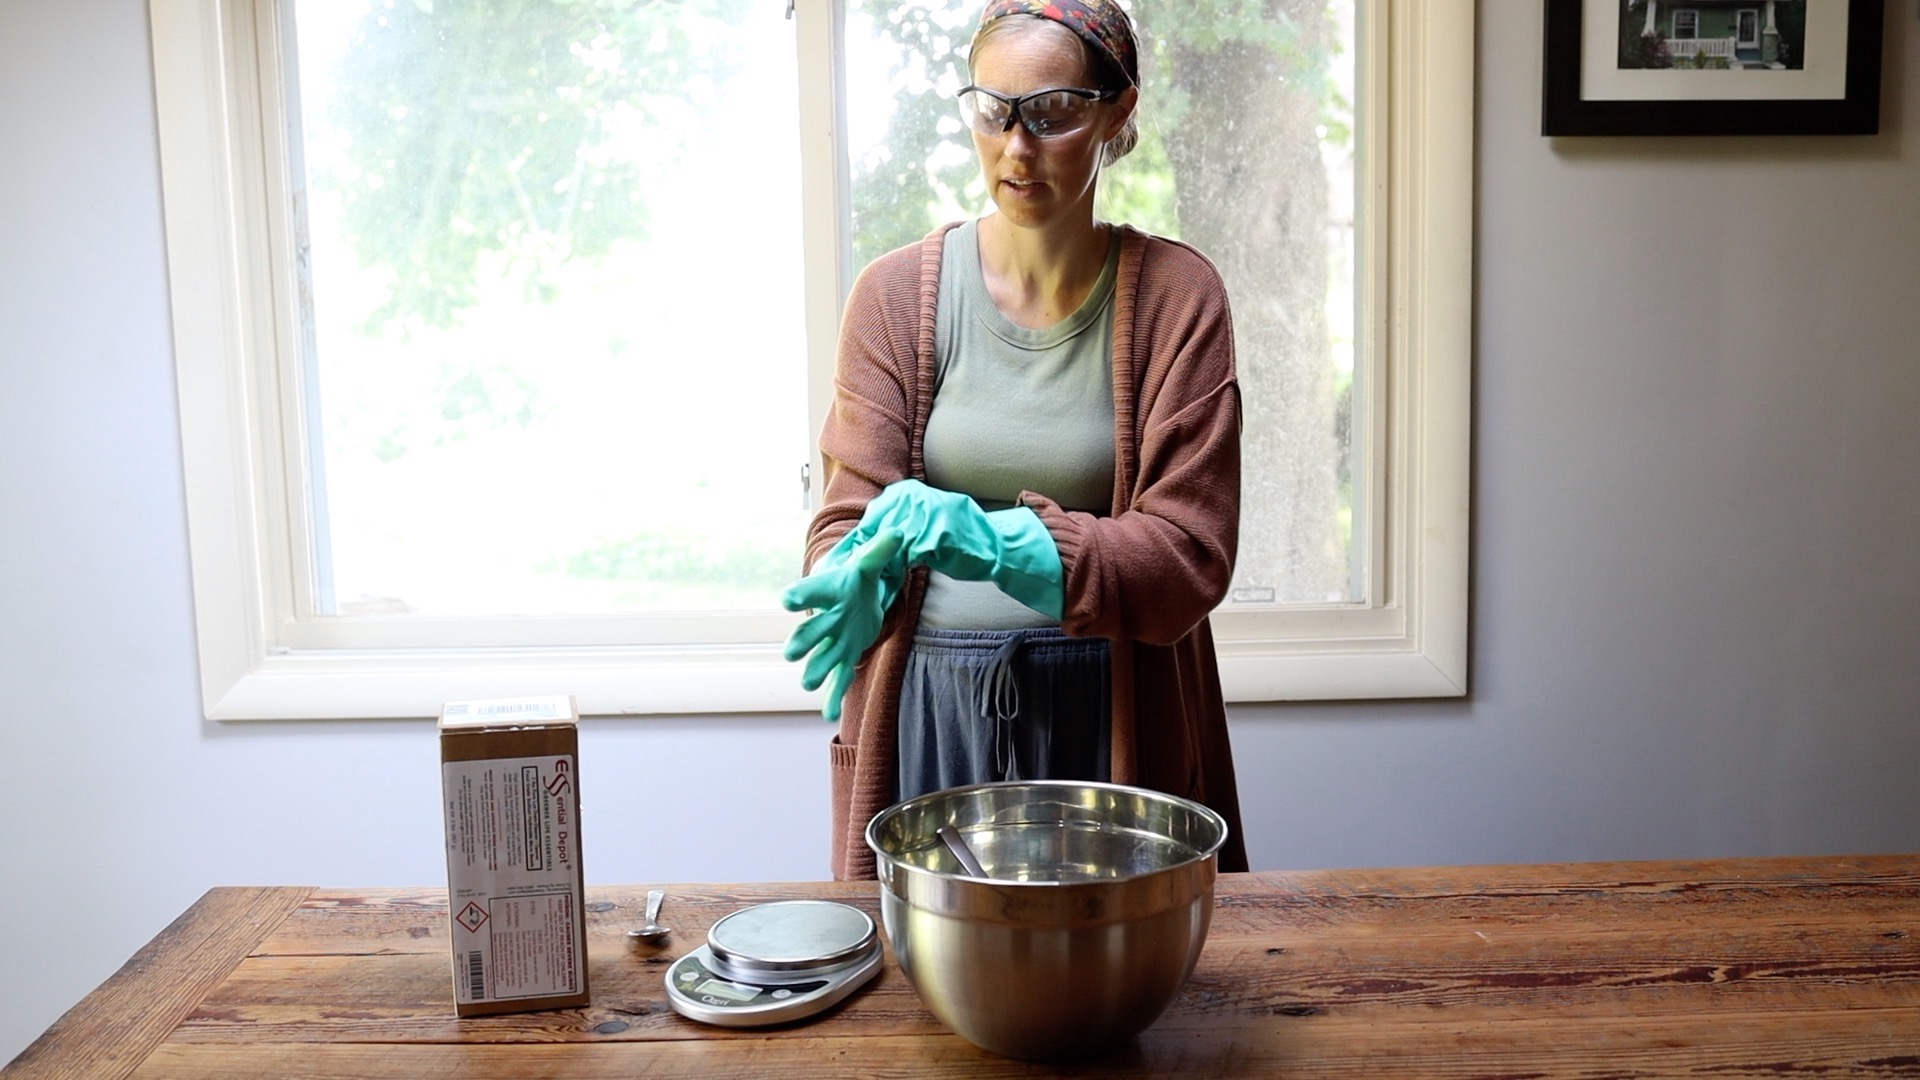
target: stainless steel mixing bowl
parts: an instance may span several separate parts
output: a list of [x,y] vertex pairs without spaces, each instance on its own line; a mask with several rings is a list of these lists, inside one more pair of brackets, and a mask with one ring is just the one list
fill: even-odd
[[[1200,804],[1157,792],[1112,784],[1052,781],[996,783],[949,789],[902,802],[875,815],[865,833],[877,860],[884,931],[905,974],[932,1013],[970,1042],[1001,1055],[1027,1060],[1056,1060],[1097,1054],[1144,1029],[1162,1013],[1193,969],[1209,928],[1218,851],[1228,835],[1224,818]],[[945,824],[958,828],[990,877],[970,878],[937,834]]]

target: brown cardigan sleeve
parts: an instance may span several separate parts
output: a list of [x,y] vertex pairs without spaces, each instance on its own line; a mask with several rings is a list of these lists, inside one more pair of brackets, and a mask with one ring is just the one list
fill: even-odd
[[1240,489],[1240,401],[1226,292],[1215,269],[1201,254],[1179,243],[1130,232],[1123,252],[1114,326],[1116,365],[1115,404],[1120,430],[1137,433],[1117,447],[1115,507],[1110,517],[1065,511],[1045,495],[1024,492],[1021,501],[1036,510],[1056,541],[1065,573],[1064,628],[1070,633],[1165,645],[1187,636],[1225,597],[1237,548]]
[[806,558],[808,568],[859,521],[867,503],[887,484],[907,477],[911,471],[913,389],[917,374],[915,341],[900,339],[903,328],[915,326],[919,300],[914,269],[921,257],[917,245],[887,253],[864,270],[855,281],[843,317],[836,359],[833,401],[820,440],[825,472],[821,503],[809,524]]
[[[843,317],[836,360],[834,403],[822,430],[821,449],[825,464],[821,503],[809,525],[806,562],[809,568],[858,522],[870,500],[891,481],[925,475],[917,434],[924,425],[933,361],[933,311],[936,303],[942,229],[923,241],[884,255],[866,268],[856,280]],[[836,879],[873,877],[875,860],[861,839],[866,821],[892,801],[899,687],[926,573],[916,569],[883,624],[880,640],[864,658],[842,704],[842,719],[830,745],[831,863]]]

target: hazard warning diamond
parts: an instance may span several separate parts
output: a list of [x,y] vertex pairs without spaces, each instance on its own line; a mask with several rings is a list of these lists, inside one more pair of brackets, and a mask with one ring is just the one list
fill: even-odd
[[488,914],[475,903],[470,901],[461,911],[457,917],[457,921],[467,929],[476,932],[488,919]]

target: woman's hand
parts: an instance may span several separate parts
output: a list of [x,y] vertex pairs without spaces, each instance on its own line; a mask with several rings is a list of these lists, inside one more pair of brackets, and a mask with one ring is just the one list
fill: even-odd
[[908,479],[889,484],[869,503],[860,522],[841,543],[860,544],[887,530],[898,531],[904,538],[903,558],[909,565],[924,565],[959,580],[993,582],[1006,594],[1054,620],[1061,619],[1064,601],[1064,575],[1056,544],[1036,513],[1023,505],[989,513],[964,494],[933,488],[918,480]]
[[906,563],[901,554],[905,536],[898,530],[888,528],[857,538],[851,534],[827,554],[811,574],[790,586],[782,598],[787,611],[815,611],[791,634],[783,653],[788,662],[807,658],[801,685],[808,691],[828,686],[822,715],[830,722],[840,719],[842,700],[860,659],[879,637],[881,624],[905,579]]

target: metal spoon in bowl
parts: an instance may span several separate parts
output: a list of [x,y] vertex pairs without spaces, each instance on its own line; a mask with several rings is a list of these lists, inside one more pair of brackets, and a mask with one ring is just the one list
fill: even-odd
[[960,832],[951,825],[943,825],[936,832],[969,875],[978,878],[988,878],[989,876]]
[[632,938],[652,941],[671,933],[670,928],[660,925],[658,921],[659,912],[664,899],[664,891],[656,889],[648,891],[645,910],[646,924],[640,928],[627,930],[627,935]]

